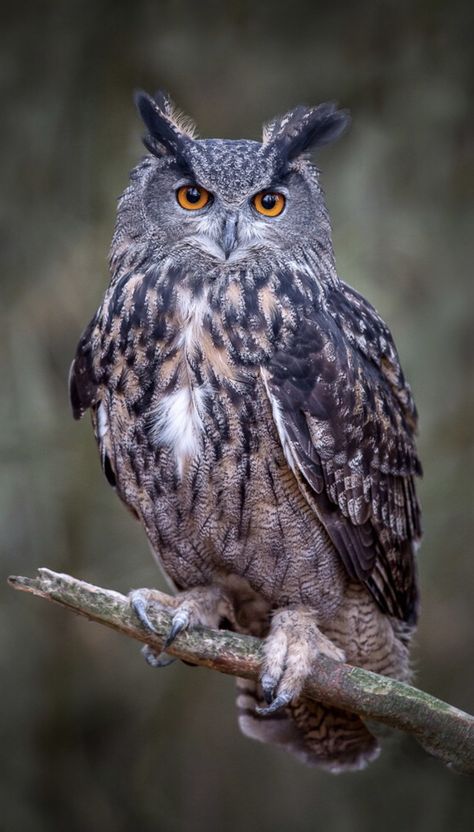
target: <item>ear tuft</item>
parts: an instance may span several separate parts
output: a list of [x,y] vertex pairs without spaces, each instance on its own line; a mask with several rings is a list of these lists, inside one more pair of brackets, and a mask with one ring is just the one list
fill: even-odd
[[176,110],[169,96],[163,92],[156,93],[154,98],[142,91],[137,91],[134,96],[135,103],[149,133],[143,139],[146,148],[153,154],[160,157],[168,153],[178,157],[182,157],[187,144],[194,138],[194,131],[190,122]]
[[154,96],[154,100],[158,107],[170,120],[181,134],[185,137],[192,139],[198,138],[197,128],[192,118],[187,115],[180,110],[173,101],[167,92],[158,89]]
[[325,103],[311,109],[301,104],[285,115],[272,120],[264,129],[263,138],[264,145],[280,159],[281,164],[287,163],[304,153],[337,140],[342,134],[350,123],[350,117],[347,111],[337,109],[337,105],[333,103]]

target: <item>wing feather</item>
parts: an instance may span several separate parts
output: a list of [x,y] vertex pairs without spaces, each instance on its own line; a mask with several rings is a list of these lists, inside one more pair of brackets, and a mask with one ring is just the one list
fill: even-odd
[[74,419],[81,419],[87,409],[93,406],[96,402],[98,385],[94,370],[93,359],[93,335],[97,324],[95,316],[86,328],[81,336],[69,374],[69,396]]
[[108,424],[108,418],[105,405],[100,399],[98,393],[98,382],[95,371],[93,358],[95,345],[98,338],[97,315],[91,321],[81,336],[69,374],[69,394],[72,411],[75,419],[81,419],[86,410],[90,409],[94,431],[100,454],[101,464],[107,480],[112,487],[116,488],[117,484],[116,474],[112,460],[114,456]]

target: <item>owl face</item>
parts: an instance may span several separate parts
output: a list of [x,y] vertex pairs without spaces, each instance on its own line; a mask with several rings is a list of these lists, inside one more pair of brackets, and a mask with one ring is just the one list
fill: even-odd
[[153,234],[167,247],[189,247],[195,257],[203,256],[228,264],[280,249],[287,250],[305,240],[317,238],[322,229],[320,205],[322,198],[315,172],[307,162],[300,170],[285,171],[283,175],[276,174],[271,161],[266,157],[261,143],[250,141],[205,140],[194,142],[190,154],[192,165],[189,171],[160,158],[150,169],[142,193],[142,211]]
[[299,107],[268,125],[262,141],[197,140],[189,126],[183,126],[166,97],[158,93],[154,100],[142,92],[136,101],[149,132],[144,141],[152,155],[135,171],[125,200],[128,216],[134,218],[135,225],[130,234],[135,241],[142,241],[171,256],[178,251],[187,253],[190,262],[211,261],[225,269],[248,259],[277,257],[294,249],[330,242],[330,226],[316,170],[304,155],[312,147],[333,140],[346,127],[347,115],[329,104],[314,108]]

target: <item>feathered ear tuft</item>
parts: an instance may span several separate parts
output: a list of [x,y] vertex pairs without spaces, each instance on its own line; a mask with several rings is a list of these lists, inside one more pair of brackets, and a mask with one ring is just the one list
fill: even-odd
[[168,93],[160,90],[155,93],[154,98],[155,102],[160,110],[167,116],[181,134],[185,137],[190,139],[194,139],[198,138],[197,129],[195,124],[191,118],[180,110],[172,100]]
[[311,109],[301,104],[285,115],[272,120],[264,129],[263,142],[270,152],[274,152],[283,164],[287,163],[304,153],[323,145],[331,143],[340,137],[350,122],[350,117],[347,111],[337,109],[337,105],[333,103],[325,103]]
[[146,148],[154,155],[160,157],[168,153],[176,157],[178,161],[183,161],[183,157],[186,146],[195,136],[194,127],[188,118],[179,113],[168,95],[161,91],[157,92],[154,98],[142,91],[137,91],[134,97],[135,103],[148,131],[143,140]]

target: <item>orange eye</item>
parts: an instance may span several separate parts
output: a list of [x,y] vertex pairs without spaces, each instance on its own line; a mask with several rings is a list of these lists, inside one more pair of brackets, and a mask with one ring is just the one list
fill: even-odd
[[197,185],[186,185],[179,188],[176,193],[178,202],[181,207],[188,210],[198,210],[204,207],[209,202],[211,195],[207,190]]
[[268,191],[262,191],[254,196],[253,200],[253,204],[258,213],[270,217],[275,217],[281,214],[285,206],[285,197],[280,193]]

